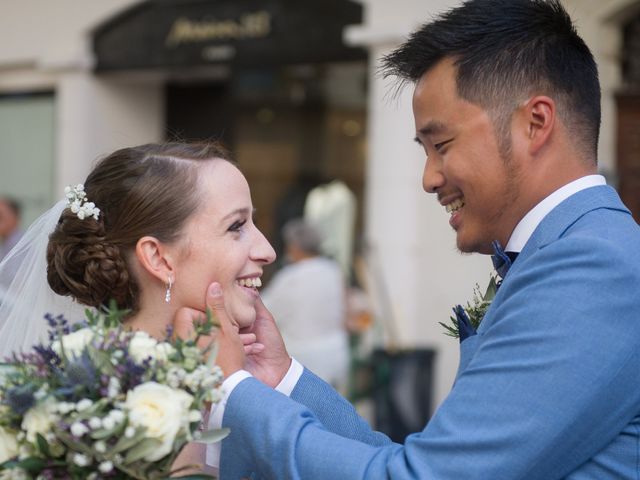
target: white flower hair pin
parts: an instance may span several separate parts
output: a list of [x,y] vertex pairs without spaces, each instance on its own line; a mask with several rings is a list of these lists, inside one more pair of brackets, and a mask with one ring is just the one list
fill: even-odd
[[101,210],[92,202],[87,201],[83,183],[78,185],[65,187],[65,196],[67,200],[67,205],[71,210],[80,220],[84,220],[85,218],[92,217],[97,221]]

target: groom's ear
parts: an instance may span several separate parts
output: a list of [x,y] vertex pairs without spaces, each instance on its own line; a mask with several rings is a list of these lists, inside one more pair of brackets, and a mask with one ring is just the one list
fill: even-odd
[[135,249],[135,256],[142,267],[146,272],[159,279],[161,282],[166,283],[168,277],[175,278],[175,261],[173,249],[168,248],[167,245],[152,236],[144,236],[137,241]]
[[535,155],[548,144],[554,130],[557,117],[555,101],[549,97],[540,95],[530,99],[522,106],[524,122],[528,139],[528,150],[531,155]]

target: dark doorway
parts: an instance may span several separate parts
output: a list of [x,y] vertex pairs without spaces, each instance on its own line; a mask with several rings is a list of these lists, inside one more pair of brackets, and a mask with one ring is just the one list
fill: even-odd
[[636,221],[640,223],[640,93],[638,94],[621,94],[617,96],[618,127],[617,132],[617,165],[619,180],[618,190],[624,203],[632,212]]
[[637,14],[623,26],[623,42],[622,61],[623,87],[616,97],[617,107],[617,168],[619,180],[619,190],[622,200],[632,212],[636,221],[640,223],[640,14]]

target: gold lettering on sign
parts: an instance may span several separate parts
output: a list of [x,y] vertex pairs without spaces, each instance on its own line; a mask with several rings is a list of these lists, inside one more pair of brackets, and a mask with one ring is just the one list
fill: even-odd
[[165,42],[167,46],[174,47],[184,44],[203,42],[213,40],[231,40],[266,37],[271,31],[271,15],[264,10],[243,15],[239,20],[230,19],[222,20],[193,20],[183,17],[177,19],[172,25]]

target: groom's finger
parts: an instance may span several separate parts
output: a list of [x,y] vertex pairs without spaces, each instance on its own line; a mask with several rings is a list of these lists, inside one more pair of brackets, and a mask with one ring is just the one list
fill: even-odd
[[237,323],[228,315],[224,305],[224,300],[222,290],[219,283],[215,282],[208,287],[206,298],[207,307],[218,322],[220,326],[220,330],[217,336],[218,354],[215,361],[227,377],[244,367],[245,359],[245,347],[239,333],[239,329]]
[[255,343],[257,340],[256,335],[253,333],[240,333],[240,337],[242,341],[242,343],[246,346]]
[[263,302],[261,297],[258,297],[257,301],[255,303],[256,316],[262,318],[268,318],[271,322],[275,322],[273,316],[269,310],[266,307]]
[[224,303],[224,298],[220,284],[214,281],[207,289],[207,293],[206,302],[207,306],[211,311],[214,317],[220,324],[220,328],[225,331],[232,327],[238,332],[238,324],[227,314]]

